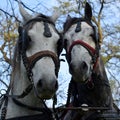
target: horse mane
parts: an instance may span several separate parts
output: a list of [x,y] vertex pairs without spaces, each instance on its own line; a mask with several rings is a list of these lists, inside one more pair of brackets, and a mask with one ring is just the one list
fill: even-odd
[[77,23],[80,22],[84,21],[90,25],[92,25],[92,22],[84,18],[80,18],[74,17],[75,18],[71,18],[67,20],[66,21],[63,26],[64,30],[64,32],[65,34],[72,25]]
[[98,76],[98,73],[100,75],[102,80],[108,81],[108,79],[105,69],[104,64],[102,58],[102,57],[101,55],[98,59],[98,64],[96,65],[95,72]]
[[[96,70],[95,71],[98,77],[99,75],[100,77],[101,82],[100,80],[101,83],[103,81],[105,85],[109,87],[110,88],[109,80],[107,76],[104,64],[102,58],[102,56],[99,57],[98,66],[96,66]],[[112,94],[111,91],[110,89],[110,93]]]

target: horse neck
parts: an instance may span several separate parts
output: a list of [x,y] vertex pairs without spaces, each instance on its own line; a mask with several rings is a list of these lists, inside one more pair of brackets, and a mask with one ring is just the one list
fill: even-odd
[[109,83],[105,70],[103,62],[101,58],[101,56],[98,60],[94,73],[91,77],[91,79],[90,86],[92,81],[93,85],[94,84],[93,88],[90,88],[89,86],[89,82],[85,84],[81,83],[72,82],[74,83],[72,94],[76,96],[77,93],[79,97],[78,98],[77,102],[78,102],[77,104],[81,103],[82,104],[84,103],[89,105],[89,103],[93,106],[105,106],[112,107],[112,103],[113,103],[112,99],[112,95]]
[[108,81],[107,75],[105,69],[104,64],[102,60],[101,55],[98,59],[97,64],[95,70],[94,69],[95,74],[100,76],[102,80],[107,80]]
[[[13,72],[15,73],[13,73],[11,82],[12,86],[10,93],[14,95],[20,95],[30,83],[30,82],[27,77],[26,72],[26,71],[23,65],[21,65],[23,66],[19,68],[19,64],[18,67],[16,64],[16,67],[14,71]],[[28,115],[32,115],[40,113],[40,112],[27,109],[18,105],[14,102],[13,101],[10,97],[8,101],[7,116],[6,116],[7,118],[16,117]],[[23,98],[19,99],[16,100],[18,100],[22,103],[29,106],[36,107],[40,107],[40,108],[44,107],[41,101],[40,102],[40,98],[39,100],[34,93],[33,88],[32,90],[28,95]]]

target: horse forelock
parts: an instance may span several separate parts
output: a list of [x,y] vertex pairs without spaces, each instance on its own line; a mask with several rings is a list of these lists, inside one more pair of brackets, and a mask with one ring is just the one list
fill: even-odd
[[50,17],[43,14],[39,14],[35,17],[37,18],[38,17],[44,18],[48,20],[50,20]]
[[[38,14],[34,17],[25,23],[25,24],[23,24],[23,27],[27,29],[31,29],[33,25],[37,22],[41,22],[44,21],[44,22],[47,22],[50,23],[54,25],[53,21],[52,20],[50,17],[43,14]],[[23,22],[24,23],[24,22]]]
[[72,18],[68,20],[64,23],[63,29],[64,27],[64,33],[68,32],[67,31],[71,26],[72,25],[78,22],[79,18]]
[[75,18],[71,18],[67,20],[66,21],[63,26],[64,30],[64,33],[66,33],[70,27],[74,24],[78,23],[79,22],[85,22],[89,24],[91,26],[93,26],[91,21],[88,20],[84,18],[80,18],[74,17]]

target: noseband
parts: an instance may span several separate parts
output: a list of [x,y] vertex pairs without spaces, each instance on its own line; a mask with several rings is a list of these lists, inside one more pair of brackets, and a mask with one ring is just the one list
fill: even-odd
[[79,45],[80,45],[86,49],[88,51],[92,58],[92,62],[94,65],[93,64],[93,69],[95,69],[95,65],[96,66],[99,55],[99,49],[95,49],[85,42],[81,40],[77,40],[73,41],[73,42],[68,49],[67,53],[67,57],[69,64],[71,60],[71,52],[74,46]]
[[57,77],[58,75],[59,68],[60,64],[59,66],[59,60],[55,53],[52,53],[54,52],[47,50],[42,51],[38,52],[33,55],[29,57],[28,56],[29,68],[31,70],[33,68],[36,62],[44,57],[48,57],[52,58],[53,61],[55,65],[55,73]]

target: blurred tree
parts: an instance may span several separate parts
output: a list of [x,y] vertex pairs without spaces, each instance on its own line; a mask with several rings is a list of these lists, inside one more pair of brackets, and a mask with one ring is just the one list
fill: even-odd
[[[55,10],[59,9],[63,15],[60,18],[57,23],[57,26],[59,30],[60,30],[64,29],[62,27],[67,15],[69,14],[74,17],[74,16],[78,17],[84,15],[84,12],[85,2],[88,1],[91,5],[93,9],[93,16],[92,20],[95,25],[97,26],[100,38],[101,49],[101,53],[105,64],[108,75],[113,93],[114,98],[120,105],[120,96],[118,90],[119,92],[120,84],[120,74],[119,76],[120,68],[120,11],[120,0],[61,0],[57,0],[58,4],[52,8]],[[5,1],[9,1],[9,11],[7,7],[7,9],[0,8],[0,59],[0,79],[2,80],[6,79],[10,79],[11,66],[11,62],[13,54],[13,49],[18,36],[17,30],[20,22],[18,12],[16,5],[15,5],[17,0],[12,0],[12,4],[11,5],[11,0],[7,0]],[[43,11],[43,7],[45,11],[49,11],[48,7],[43,5],[41,1],[38,1],[36,5],[32,5],[28,7],[26,6],[29,4],[24,3],[23,5],[30,11],[34,14],[34,11],[39,9],[40,10],[35,12]],[[80,9],[79,11],[78,9],[78,5]],[[63,75],[61,78],[63,79]]]
[[[17,30],[18,26],[18,22],[5,12],[1,11],[4,13],[1,13],[0,18],[0,80],[9,81],[5,83],[9,84],[9,83],[11,72],[12,59],[13,53],[13,49],[15,45],[18,35]],[[0,84],[1,86],[1,81]],[[3,88],[3,83],[2,86]],[[6,85],[5,86],[6,88]]]

